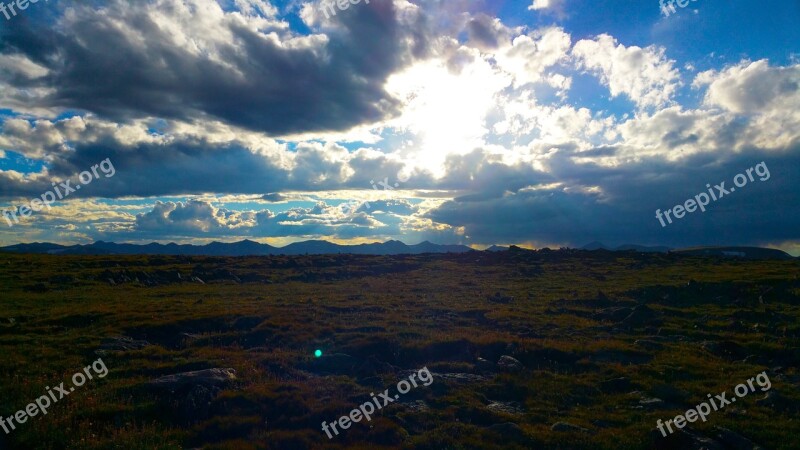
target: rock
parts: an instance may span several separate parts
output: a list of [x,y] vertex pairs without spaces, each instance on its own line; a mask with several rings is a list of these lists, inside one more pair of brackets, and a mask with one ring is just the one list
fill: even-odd
[[611,307],[609,308],[601,309],[593,315],[594,320],[605,321],[618,322],[622,320],[628,316],[633,312],[633,308],[623,307]]
[[176,413],[178,420],[184,424],[191,424],[204,420],[210,416],[211,403],[224,386],[236,380],[235,370],[231,368],[215,368],[204,370],[180,373],[161,377],[148,383],[149,387],[159,392],[159,399],[163,408],[168,408]]
[[682,450],[686,449],[719,450],[726,450],[723,444],[713,439],[695,432],[685,429],[677,429],[673,426],[674,433],[670,434],[665,425],[664,432],[668,434],[665,438],[663,434],[658,428],[651,430],[650,434],[650,439],[652,444],[650,448],[657,450]]
[[551,431],[562,432],[576,432],[587,433],[590,431],[587,429],[570,423],[564,422],[557,422],[551,426]]
[[497,363],[498,369],[502,372],[515,373],[521,371],[524,367],[521,362],[510,356],[504,355],[500,357]]
[[426,402],[422,400],[417,400],[406,403],[400,403],[400,405],[404,406],[408,409],[414,412],[424,412],[430,409]]
[[692,395],[688,392],[677,388],[671,385],[663,384],[657,384],[651,389],[650,393],[656,397],[666,400],[666,401],[680,405],[688,402]]
[[740,360],[747,356],[748,354],[747,350],[740,345],[730,341],[722,341],[718,342],[712,341],[705,341],[701,344],[701,348],[714,355],[731,361]]
[[506,422],[504,423],[494,424],[488,427],[489,430],[502,436],[504,440],[513,440],[519,442],[528,442],[530,439],[519,426],[511,422]]
[[494,372],[497,370],[496,365],[482,358],[478,357],[475,363],[475,370],[481,373]]
[[614,393],[627,392],[631,390],[632,386],[631,380],[625,377],[611,379],[600,382],[600,390],[605,393]]
[[720,427],[715,427],[718,440],[734,450],[763,450],[762,448],[746,438],[728,429]]
[[114,337],[104,338],[101,342],[101,346],[100,350],[95,351],[95,353],[102,356],[112,351],[126,351],[139,350],[152,344],[144,340],[135,340],[132,338],[124,336],[116,336]]
[[665,402],[658,398],[644,398],[639,401],[639,405],[648,410],[652,410],[661,409],[665,408]]
[[483,376],[466,373],[432,373],[433,376],[441,378],[445,381],[452,381],[462,383],[471,383],[484,381],[487,379]]
[[210,369],[187,372],[164,376],[150,382],[151,386],[171,391],[176,391],[189,386],[197,386],[220,387],[236,380],[235,370],[231,368],[214,368]]
[[761,399],[755,401],[757,405],[771,408],[776,411],[784,411],[790,408],[792,405],[791,401],[775,391],[770,391]]
[[378,376],[379,374],[390,373],[395,373],[399,370],[390,364],[379,360],[374,356],[368,356],[356,369],[356,374],[360,377],[366,378]]
[[501,402],[491,402],[486,408],[494,412],[503,413],[513,415],[521,415],[525,413],[521,406],[518,402]]

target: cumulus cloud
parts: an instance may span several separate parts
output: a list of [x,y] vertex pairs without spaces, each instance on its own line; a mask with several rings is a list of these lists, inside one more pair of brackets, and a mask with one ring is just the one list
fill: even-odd
[[739,64],[718,72],[713,70],[699,73],[693,83],[693,87],[708,86],[705,97],[705,104],[713,106],[718,106],[735,113],[742,114],[752,114],[778,111],[783,113],[798,112],[796,107],[800,102],[800,66],[782,67],[771,67],[766,59],[753,62],[744,61]]
[[603,34],[594,39],[585,39],[576,43],[572,52],[580,67],[598,75],[600,79],[609,89],[613,97],[625,94],[639,107],[659,107],[669,104],[681,85],[679,72],[675,67],[675,61],[667,59],[664,48],[652,46],[644,48],[636,46],[626,47],[610,35]]
[[326,34],[297,35],[286,24],[274,17],[275,8],[262,1],[238,1],[239,10],[225,11],[215,0],[150,0],[145,4],[133,4],[120,0],[113,0],[102,5],[70,4],[53,27],[34,20],[1,30],[0,70],[12,60],[21,76],[13,80],[13,100],[44,108],[78,108],[116,119],[158,117],[185,120],[214,119],[276,135],[316,130],[343,130],[364,123],[372,123],[397,113],[397,102],[383,90],[384,79],[424,51],[424,32],[409,15],[400,16],[391,0],[377,0],[336,17],[340,30]]
[[565,15],[564,14],[564,6],[565,0],[533,0],[532,4],[526,8],[531,11],[550,12],[555,13],[561,16]]
[[547,70],[562,61],[566,61],[571,44],[571,37],[561,28],[554,27],[535,30],[526,35],[521,35],[514,38],[511,46],[505,48],[496,56],[499,66],[514,76],[516,85],[540,81],[544,78]]
[[[472,2],[372,0],[325,19],[316,1],[294,6],[306,30],[266,0],[148,0],[145,7],[114,0],[103,5],[70,4],[55,7],[45,19],[39,9],[0,31],[0,103],[11,112],[0,116],[0,157],[20,159],[0,167],[0,196],[9,206],[48,190],[53,180],[70,178],[109,157],[118,172],[2,238],[17,241],[45,240],[52,229],[74,240],[187,240],[255,238],[403,239],[490,243],[533,242],[579,245],[592,240],[676,245],[753,242],[753,234],[773,242],[791,242],[797,221],[781,212],[781,205],[796,204],[796,154],[800,144],[800,64],[778,67],[765,60],[736,62],[695,75],[691,89],[682,89],[680,67],[665,47],[639,46],[607,34],[581,39],[558,25],[512,27]],[[656,208],[666,208],[763,160],[773,168],[773,177],[703,215],[663,231],[652,216]],[[563,10],[563,1],[534,0],[537,21]],[[396,187],[393,193],[371,187],[382,181]],[[605,93],[634,103],[609,101]],[[596,97],[588,99],[587,79]]]

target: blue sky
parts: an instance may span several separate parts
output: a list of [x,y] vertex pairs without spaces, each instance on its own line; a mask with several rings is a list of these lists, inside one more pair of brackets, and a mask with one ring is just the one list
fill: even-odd
[[[395,239],[472,245],[578,246],[594,240],[613,245],[766,245],[799,254],[797,209],[800,132],[800,2],[696,0],[663,12],[658,1],[531,0],[527,1],[438,1],[376,0],[359,2],[326,18],[318,1],[214,0],[150,0],[135,4],[113,0],[81,3],[58,1],[36,4],[7,21],[0,15],[0,213],[0,245],[36,241],[83,243],[95,241],[196,243],[251,239],[278,245],[311,238],[353,243]],[[713,185],[759,165],[769,168],[770,178],[753,182],[709,206],[663,227],[655,213],[672,209]],[[114,166],[114,176],[99,176],[66,197],[28,216],[20,207],[52,190],[54,181],[76,180],[103,160]]]

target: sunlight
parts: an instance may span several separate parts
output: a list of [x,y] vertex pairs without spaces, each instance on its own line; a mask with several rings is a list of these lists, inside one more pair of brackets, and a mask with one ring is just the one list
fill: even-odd
[[486,116],[494,106],[496,93],[510,83],[510,79],[496,71],[485,61],[479,58],[474,58],[460,68],[460,73],[455,73],[448,68],[445,61],[436,60],[418,64],[390,78],[387,83],[387,91],[405,103],[404,114],[390,124],[400,131],[411,133],[413,144],[404,152],[410,163],[440,176],[444,174],[444,163],[447,156],[453,154],[465,154],[484,144],[484,137],[488,131],[486,124]]

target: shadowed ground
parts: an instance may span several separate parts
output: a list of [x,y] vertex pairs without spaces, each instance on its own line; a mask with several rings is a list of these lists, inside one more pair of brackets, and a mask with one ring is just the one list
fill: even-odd
[[[402,256],[180,257],[53,256],[0,254],[0,415],[8,417],[101,356],[111,373],[87,384],[6,436],[0,429],[0,448],[282,448],[454,448],[745,448],[789,449],[800,447],[799,403],[800,265],[795,261],[747,261],[658,254],[513,250],[508,252]],[[656,419],[666,420],[765,371],[773,385],[769,392],[758,391],[667,438],[655,430]],[[357,423],[329,441],[320,426],[343,415],[424,366],[435,375],[432,385],[413,389],[366,422]],[[323,358],[314,358],[315,349],[323,349]]]

